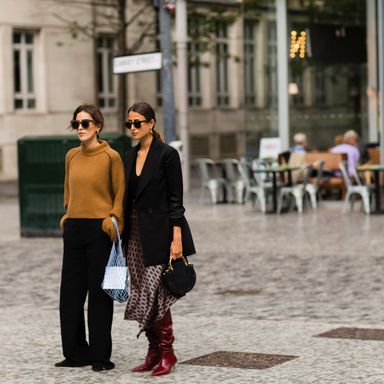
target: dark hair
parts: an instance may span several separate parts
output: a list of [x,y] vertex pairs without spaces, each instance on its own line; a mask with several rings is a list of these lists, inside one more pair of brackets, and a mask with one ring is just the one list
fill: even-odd
[[154,125],[152,129],[153,135],[156,138],[162,141],[162,138],[160,134],[156,131],[155,130],[156,118],[155,113],[151,105],[145,102],[138,102],[129,107],[127,114],[132,111],[132,112],[136,112],[144,116],[147,121],[154,120]]
[[100,127],[100,131],[103,129],[104,125],[104,118],[102,113],[98,107],[94,105],[90,104],[83,104],[79,106],[78,106],[73,113],[73,119],[75,120],[78,113],[82,112],[82,111],[86,112],[91,116],[94,121],[96,126]]

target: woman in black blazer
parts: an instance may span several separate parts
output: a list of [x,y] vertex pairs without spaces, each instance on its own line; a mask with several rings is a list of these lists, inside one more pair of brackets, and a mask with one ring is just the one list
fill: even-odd
[[128,111],[128,120],[125,124],[130,131],[133,139],[138,140],[139,144],[129,150],[126,155],[126,187],[124,201],[124,215],[126,224],[123,238],[131,280],[130,285],[130,293],[124,319],[135,320],[139,322],[140,333],[144,331],[148,339],[149,345],[148,352],[144,363],[132,369],[135,373],[154,369],[152,373],[153,376],[168,374],[175,365],[177,360],[172,345],[174,340],[170,307],[178,299],[167,291],[162,283],[161,274],[170,257],[176,259],[194,254],[195,250],[191,232],[184,216],[182,175],[179,154],[175,149],[162,142],[160,135],[154,130],[156,121],[155,114],[150,104],[139,102],[130,107]]

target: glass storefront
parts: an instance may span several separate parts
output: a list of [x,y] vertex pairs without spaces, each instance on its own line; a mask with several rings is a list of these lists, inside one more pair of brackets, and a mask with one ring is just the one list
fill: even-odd
[[[351,128],[359,134],[362,143],[368,141],[367,88],[367,63],[366,0],[353,0],[340,2],[330,1],[293,1],[287,1],[287,43],[289,56],[288,69],[289,113],[289,141],[292,146],[292,136],[298,131],[307,134],[310,149],[324,150],[334,145],[335,138]],[[277,61],[276,6],[275,1],[255,1],[244,1],[243,11],[244,21],[244,85],[246,154],[253,157],[258,155],[260,137],[278,137],[277,82]]]

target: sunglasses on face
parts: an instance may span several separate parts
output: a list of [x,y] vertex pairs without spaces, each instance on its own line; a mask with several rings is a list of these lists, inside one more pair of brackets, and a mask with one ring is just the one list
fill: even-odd
[[86,119],[82,120],[71,120],[71,128],[75,130],[79,129],[80,125],[85,129],[88,129],[91,123],[96,123],[92,120]]
[[141,128],[142,123],[147,122],[149,121],[145,120],[141,121],[139,120],[134,120],[133,122],[131,121],[126,121],[124,124],[124,125],[127,129],[131,129],[132,125],[136,128]]

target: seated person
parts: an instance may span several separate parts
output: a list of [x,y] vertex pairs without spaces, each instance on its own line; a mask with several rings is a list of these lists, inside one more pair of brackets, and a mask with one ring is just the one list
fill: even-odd
[[358,149],[358,134],[353,130],[349,130],[343,134],[343,143],[335,146],[329,150],[332,153],[343,153],[347,154],[348,170],[349,176],[352,176],[356,174],[356,167],[358,164],[360,157],[360,153]]
[[[289,166],[294,167],[299,167],[305,164],[305,155],[307,151],[307,136],[303,133],[296,133],[293,138],[294,146],[290,148],[290,154],[288,162]],[[304,174],[303,170],[296,170],[292,172],[292,180],[293,184],[302,182],[304,178]]]
[[291,148],[291,152],[307,152],[307,138],[305,134],[303,133],[296,133],[293,138],[294,144],[295,145]]

